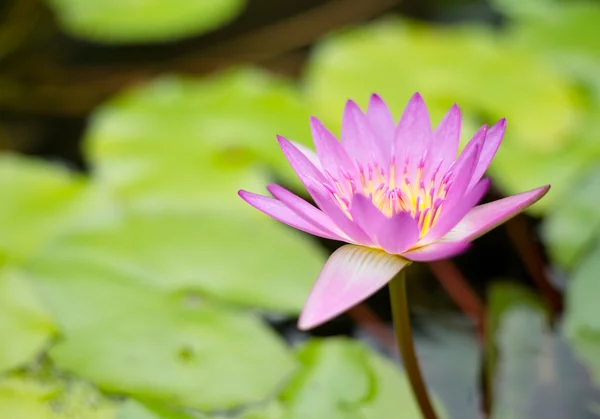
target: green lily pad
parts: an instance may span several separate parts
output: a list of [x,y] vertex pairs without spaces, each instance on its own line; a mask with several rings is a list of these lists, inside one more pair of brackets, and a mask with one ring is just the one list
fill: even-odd
[[[56,331],[56,328],[52,319],[39,302],[26,278],[18,271],[4,267],[0,272],[0,336],[4,336],[0,347],[0,373],[24,365],[40,354]],[[8,417],[1,414],[0,417]]]
[[[441,28],[413,25],[397,20],[388,20],[331,37],[320,45],[310,63],[307,84],[309,97],[319,111],[328,116],[334,111],[336,120],[347,96],[365,101],[370,93],[379,92],[388,101],[397,116],[413,91],[420,91],[435,109],[456,102],[469,114],[483,113],[489,123],[506,116],[514,135],[527,146],[541,152],[559,149],[565,145],[566,136],[574,126],[577,105],[572,96],[573,92],[567,81],[550,69],[533,54],[514,45],[504,44],[489,30],[477,27]],[[523,101],[523,92],[527,92],[527,100]],[[389,60],[390,56],[398,56],[397,60]],[[459,61],[455,57],[469,57]]]
[[203,79],[168,76],[163,77],[149,84],[120,94],[95,113],[86,140],[87,153],[93,164],[96,179],[116,192],[117,196],[129,205],[148,210],[165,209],[188,210],[211,207],[220,211],[239,210],[241,203],[236,193],[238,189],[261,190],[268,180],[267,173],[274,171],[287,182],[296,181],[296,177],[280,150],[276,140],[277,133],[300,142],[310,142],[308,112],[294,86],[287,81],[253,68],[238,68]]
[[561,200],[547,215],[542,225],[542,232],[544,241],[548,246],[552,259],[562,267],[571,270],[589,248],[593,246],[600,235],[600,193],[600,170],[596,169],[590,173],[581,181],[572,183],[570,190],[565,199]]
[[240,314],[204,303],[192,304],[177,296],[155,295],[141,291],[145,301],[136,306],[129,303],[127,312],[116,294],[113,303],[115,309],[112,315],[105,314],[104,318],[87,327],[70,331],[64,340],[51,349],[50,356],[59,367],[91,380],[103,389],[199,409],[210,410],[234,407],[266,398],[291,371],[294,365],[293,360],[284,343],[256,318],[247,314]]
[[[159,290],[186,292],[250,307],[291,314],[299,313],[324,261],[324,254],[306,238],[286,227],[278,224],[249,207],[244,209],[249,217],[232,217],[212,212],[199,212],[195,214],[166,213],[159,215],[130,214],[108,225],[84,229],[62,237],[48,246],[30,265],[30,272],[42,283],[50,283],[47,292],[53,295],[55,313],[65,327],[83,320],[81,314],[73,317],[71,311],[61,314],[64,304],[88,304],[85,294],[98,287],[96,296],[101,296],[105,290],[117,290],[134,284]],[[122,295],[129,295],[125,289]],[[110,304],[103,309],[111,309]]]
[[149,404],[144,404],[131,400],[127,400],[120,409],[115,419],[196,419],[205,418],[202,416],[188,414],[182,411],[170,408],[164,406],[160,406],[155,403]]
[[552,15],[560,1],[554,0],[492,0],[492,3],[498,10],[512,19],[519,20],[529,20],[540,17],[546,14],[548,15]]
[[[405,375],[401,373],[396,364],[390,360],[374,354],[370,354],[369,359],[370,368],[374,378],[374,388],[369,402],[362,406],[360,411],[364,419],[379,419],[388,417],[395,412],[402,412],[402,417],[408,419],[413,419],[421,418],[421,413],[416,403],[409,383]],[[444,407],[433,393],[433,403],[439,418],[448,418],[449,416]]]
[[[273,401],[265,406],[253,407],[246,409],[238,416],[234,419],[287,419],[287,417],[281,404],[275,401]],[[216,419],[226,419],[224,418],[213,418]]]
[[597,239],[594,247],[582,260],[573,272],[566,295],[565,335],[572,345],[577,355],[588,368],[596,386],[600,389],[600,307],[598,303],[598,297],[600,290],[600,283],[597,278],[600,267],[600,243]]
[[200,80],[180,77],[166,77],[118,96],[96,113],[86,138],[86,148],[94,169],[94,176],[100,187],[111,191],[120,205],[135,213],[153,214],[155,218],[128,218],[118,225],[72,237],[73,243],[67,245],[102,254],[123,266],[133,266],[145,282],[171,289],[190,288],[231,302],[295,314],[299,311],[323,263],[324,255],[302,238],[300,234],[280,225],[247,205],[237,195],[238,188],[262,192],[272,171],[285,180],[297,179],[279,148],[274,135],[279,132],[295,140],[310,139],[307,113],[298,93],[288,81],[271,77],[257,69],[241,68]]
[[600,390],[600,332],[594,331],[585,330],[575,333],[570,333],[568,337],[571,344],[574,349],[577,356],[590,373],[591,378],[596,388]]
[[[398,118],[409,97],[416,91],[421,92],[432,111],[434,124],[454,101],[460,105],[471,124],[493,123],[504,116],[509,121],[504,147],[514,151],[510,153],[499,153],[490,172],[508,194],[525,191],[524,179],[546,179],[556,168],[542,170],[515,162],[523,157],[514,153],[523,153],[525,157],[536,156],[528,163],[553,159],[573,146],[574,137],[584,116],[581,99],[568,79],[531,50],[498,37],[489,29],[469,26],[444,28],[411,24],[395,19],[391,19],[331,36],[319,45],[309,64],[306,87],[309,100],[320,115],[332,124],[339,124],[342,107],[348,97],[354,98],[364,105],[372,91],[381,94]],[[570,179],[554,176],[554,188],[558,182],[567,185]],[[543,210],[547,200],[543,200],[538,209]],[[585,156],[587,152],[579,152],[579,156]],[[533,186],[549,183],[544,181]]]
[[72,210],[85,185],[82,179],[75,176],[67,170],[58,166],[10,154],[0,154],[0,188],[3,198],[0,208],[0,251],[5,259],[17,262],[28,257],[37,250],[39,246],[62,229],[73,214]]
[[[402,412],[402,419],[420,418],[421,416],[405,376],[400,371],[396,364],[373,353],[358,342],[339,338],[323,340],[314,340],[305,345],[298,354],[302,367],[280,397],[286,413],[283,417],[287,419],[314,417],[333,419],[339,418],[378,419],[389,417],[394,412]],[[440,417],[446,417],[443,407],[436,403]]]
[[497,283],[491,288],[489,310],[490,315],[488,329],[492,337],[487,346],[487,366],[488,378],[491,382],[489,387],[494,393],[494,409],[492,417],[496,419],[508,419],[530,417],[534,405],[537,388],[540,387],[539,374],[539,361],[538,357],[547,341],[549,330],[547,323],[548,313],[543,303],[536,294],[521,286],[509,283]]
[[0,413],[1,417],[12,418],[35,418],[46,419],[51,416],[44,401],[51,397],[56,390],[52,388],[42,388],[24,380],[13,379],[0,381]]
[[115,403],[105,398],[92,388],[84,383],[78,382],[66,384],[58,381],[42,382],[30,378],[20,377],[4,378],[0,383],[0,417],[15,419],[60,419],[72,418],[83,419],[115,419],[116,407]]
[[101,43],[136,43],[169,41],[176,40],[212,30],[230,21],[241,12],[246,4],[245,0],[222,0],[200,1],[172,0],[97,0],[93,1],[77,0],[46,0],[48,4],[55,12],[63,29],[74,36]]
[[[598,37],[599,31],[596,23],[600,16],[600,6],[594,2],[583,0],[567,1],[533,0],[524,1],[514,0],[494,0],[498,4],[516,20],[511,29],[524,41],[541,48],[545,52],[549,52],[576,59],[586,57],[600,65],[600,41]],[[562,66],[568,66],[573,64],[566,62]]]
[[243,409],[242,413],[235,415],[224,413],[206,414],[200,413],[196,410],[192,411],[189,409],[177,409],[153,402],[140,403],[131,399],[124,403],[119,412],[116,419],[284,419],[283,413],[278,403],[274,402],[270,403],[265,406],[261,405]]
[[600,247],[597,242],[595,247],[584,257],[573,272],[567,288],[566,299],[566,310],[565,323],[568,334],[575,334],[581,331],[586,331],[600,333],[600,306],[598,303],[598,297],[600,290],[600,281],[598,281],[598,273],[600,269]]
[[362,404],[367,403],[369,398],[372,384],[367,365],[367,352],[364,347],[347,340],[336,339],[332,340],[310,342],[298,354],[302,367],[301,371],[293,378],[291,383],[281,397],[288,409],[290,418],[325,417],[333,419],[342,418],[363,418],[359,411]]
[[561,206],[572,193],[573,187],[581,176],[581,172],[594,166],[596,157],[593,153],[575,147],[543,155],[531,150],[527,150],[510,140],[515,137],[507,132],[507,140],[503,143],[490,167],[490,173],[493,177],[495,184],[503,191],[509,194],[526,191],[549,183],[552,188],[546,196],[529,208],[530,212],[536,215],[541,215],[548,211],[552,211],[555,206]]
[[[191,290],[191,284],[176,292],[184,282],[212,275],[211,284],[218,283],[213,271],[198,275],[191,266],[171,272],[177,265],[186,266],[185,259],[194,256],[199,267],[223,253],[202,235],[194,235],[194,224],[202,220],[216,226],[217,218],[166,215],[161,217],[141,216],[119,220],[112,228],[96,226],[62,238],[54,242],[27,265],[26,269],[44,301],[55,316],[66,338],[50,350],[50,356],[59,367],[91,380],[104,389],[209,410],[258,401],[268,396],[293,368],[293,360],[284,344],[268,329],[251,314],[238,314],[224,308],[215,307],[201,292]],[[176,237],[198,239],[197,243],[175,243]],[[189,253],[197,246],[216,253]],[[154,237],[144,236],[152,225],[157,227]],[[250,276],[245,279],[246,293],[251,285]],[[162,271],[153,272],[158,266],[162,262]],[[200,231],[207,233],[207,227],[200,227]],[[169,285],[169,279],[174,280],[175,286]]]

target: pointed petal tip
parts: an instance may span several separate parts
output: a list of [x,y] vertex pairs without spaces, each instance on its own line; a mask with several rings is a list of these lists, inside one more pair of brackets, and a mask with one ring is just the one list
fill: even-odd
[[268,184],[266,187],[267,191],[273,195],[273,192],[274,188],[276,190],[281,187],[279,186],[281,185],[273,184]]
[[312,126],[312,124],[317,124],[322,125],[321,121],[315,116],[313,115],[312,114],[309,118],[309,122]]
[[[367,108],[367,113],[370,113],[383,110],[386,112],[390,112],[389,107],[382,97],[377,93],[372,93],[370,97],[369,102]],[[391,113],[390,113],[390,117],[391,117]]]
[[506,130],[507,122],[506,118],[502,118],[490,127],[488,127],[488,131],[492,134],[499,137],[498,140],[498,145],[499,145]]
[[362,113],[362,110],[360,106],[352,99],[348,99],[346,102],[344,110],[344,114],[348,113],[349,112],[358,112]]
[[446,242],[470,241],[475,239],[510,219],[526,209],[541,199],[550,189],[550,184],[534,189],[474,207],[459,223],[441,239]]
[[278,142],[281,147],[283,147],[284,143],[286,145],[290,143],[290,141],[284,137],[280,135],[277,134],[276,137]]
[[307,331],[319,325],[320,323],[314,319],[308,318],[305,314],[303,311],[299,318],[297,324],[297,328],[301,331]]
[[306,330],[324,323],[334,318],[367,298],[384,286],[402,269],[411,261],[378,250],[362,246],[352,245],[344,245],[335,251],[326,263],[318,277],[305,305],[298,321],[298,329]]
[[238,196],[253,207],[257,207],[256,206],[255,204],[256,200],[267,199],[271,199],[271,198],[258,194],[248,191],[242,189],[238,191]]
[[422,95],[418,92],[415,92],[410,98],[408,102],[406,107],[409,108],[413,107],[416,108],[423,108],[427,109],[427,107],[424,99]]
[[371,108],[377,105],[382,106],[386,108],[388,108],[386,103],[381,96],[377,93],[372,93],[369,100],[369,104],[368,107]]
[[420,92],[415,92],[411,97],[411,99],[423,101],[423,98]]
[[315,137],[321,135],[321,133],[324,129],[324,127],[320,120],[314,116],[310,116],[309,120],[309,124],[313,138],[313,142],[315,141]]
[[526,204],[522,207],[521,212],[534,204],[542,198],[550,191],[551,185],[547,184],[524,192],[519,193],[515,195],[511,195],[504,199],[515,197],[527,197],[523,202]]
[[546,195],[549,191],[551,189],[551,185],[549,184],[542,186],[539,188],[539,197],[536,201],[540,199]]

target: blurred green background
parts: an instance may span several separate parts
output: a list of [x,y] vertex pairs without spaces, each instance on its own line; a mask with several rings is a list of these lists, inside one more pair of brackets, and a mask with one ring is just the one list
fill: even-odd
[[[351,97],[364,106],[372,92],[380,93],[398,116],[412,92],[422,92],[436,122],[455,101],[463,109],[465,141],[483,124],[508,117],[506,138],[489,172],[495,186],[488,200],[551,183],[551,193],[507,230],[502,228],[477,241],[473,250],[455,260],[486,305],[487,340],[479,343],[472,322],[462,315],[426,267],[414,270],[410,290],[419,356],[443,418],[476,419],[483,404],[494,419],[600,418],[600,60],[600,2],[588,0],[66,0],[4,0],[0,8],[0,419],[179,419],[202,418],[271,419],[416,419],[420,416],[389,338],[389,312],[385,291],[373,297],[362,309],[307,334],[295,330],[295,319],[322,264],[337,244],[318,240],[276,223],[244,204],[235,193],[241,188],[261,192],[267,183],[277,182],[304,193],[275,142],[276,133],[310,146],[308,116],[315,115],[338,133],[344,101]],[[564,296],[564,311],[558,312],[535,285],[536,271]]]

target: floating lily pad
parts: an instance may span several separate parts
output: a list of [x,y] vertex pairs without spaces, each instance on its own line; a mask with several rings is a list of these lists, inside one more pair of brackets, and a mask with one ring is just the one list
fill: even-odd
[[[512,44],[495,35],[492,30],[480,27],[462,27],[440,28],[405,23],[395,18],[332,36],[319,45],[309,64],[306,87],[309,98],[317,112],[333,124],[338,123],[343,104],[347,98],[354,98],[364,104],[372,92],[379,92],[398,116],[412,93],[421,92],[434,114],[433,120],[438,121],[444,111],[454,102],[458,103],[473,123],[492,123],[505,116],[508,120],[508,133],[504,143],[515,143],[502,145],[528,156],[535,155],[534,161],[545,160],[547,156],[559,155],[572,146],[573,137],[583,116],[580,101],[574,88],[560,72],[556,71],[538,55],[516,43]],[[536,168],[514,162],[520,158],[512,153],[498,154],[491,173],[509,194],[525,190],[524,180],[550,176],[555,166],[536,174]],[[570,178],[553,176],[555,188],[559,182],[567,185]],[[513,181],[513,173],[518,173],[519,183]],[[538,209],[546,208],[544,202]]]
[[600,292],[600,281],[598,281],[598,274],[600,267],[600,245],[596,240],[596,247],[587,253],[574,270],[567,289],[566,299],[565,332],[566,337],[571,343],[577,355],[588,368],[597,387],[600,388],[600,306],[598,302],[598,296]]
[[[290,384],[280,397],[286,413],[283,417],[292,419],[296,418],[319,417],[334,419],[338,418],[379,419],[392,415],[396,412],[402,412],[402,419],[422,418],[407,381],[396,364],[371,352],[364,346],[354,341],[339,338],[333,339],[311,341],[300,350],[299,355],[302,367],[292,380]],[[443,409],[438,402],[436,406],[441,417],[447,417]]]
[[600,269],[600,245],[587,254],[574,272],[567,290],[567,303],[565,321],[565,335],[572,345],[577,355],[588,369],[596,387],[600,388],[600,309],[597,298],[600,287],[598,280],[598,269]]
[[486,367],[490,384],[489,388],[493,390],[494,409],[492,417],[496,419],[508,419],[530,417],[536,400],[537,391],[541,385],[540,379],[541,375],[539,357],[545,345],[549,343],[548,313],[543,303],[534,293],[519,285],[508,283],[496,283],[490,291],[489,319],[488,330],[491,338],[486,349],[488,353]]
[[495,184],[503,191],[507,193],[517,193],[536,188],[545,184],[551,184],[551,191],[542,199],[528,209],[536,216],[563,204],[572,193],[573,185],[577,183],[581,176],[581,172],[595,165],[595,155],[575,147],[542,155],[534,151],[525,149],[515,142],[509,140],[515,137],[510,133],[506,133],[507,140],[501,146],[490,167],[490,173],[493,177]]
[[[0,334],[3,338],[0,347],[0,372],[24,365],[40,354],[56,330],[54,322],[38,300],[26,278],[18,271],[4,267],[0,272]],[[9,417],[1,414],[0,417]]]
[[[204,236],[192,233],[196,227],[207,233],[206,227],[194,226],[201,218],[165,216],[133,218],[111,230],[105,226],[85,230],[76,235],[64,236],[38,255],[26,268],[40,295],[51,309],[64,333],[65,339],[51,349],[50,355],[58,366],[93,381],[104,389],[209,410],[259,401],[272,393],[293,367],[293,360],[284,344],[250,313],[240,314],[214,306],[204,293],[192,290],[191,281],[212,274],[210,284],[219,284],[214,272],[194,272],[223,253]],[[199,255],[192,250],[197,246],[217,252]],[[153,237],[144,236],[152,225],[158,228]],[[239,275],[248,274],[248,266],[239,266]],[[199,241],[194,243],[175,242],[186,237]],[[198,257],[196,268],[189,265],[190,257]],[[251,276],[244,279],[246,288],[252,286]],[[187,268],[177,271],[176,265]],[[185,281],[187,286],[177,291]],[[234,266],[229,259],[228,266]]]
[[576,333],[571,332],[568,337],[571,344],[575,351],[577,356],[590,373],[591,379],[597,390],[600,389],[600,332],[587,330],[583,330]]
[[275,134],[280,134],[300,142],[310,143],[308,112],[293,84],[256,69],[240,68],[202,79],[166,76],[146,85],[120,94],[95,113],[86,137],[86,148],[98,181],[109,186],[126,204],[149,210],[215,208],[220,212],[239,209],[241,205],[236,193],[239,188],[260,190],[268,180],[266,175],[272,171],[292,183],[297,179],[279,148]]
[[[158,290],[177,291],[206,298],[210,297],[244,306],[292,314],[299,312],[324,261],[324,254],[305,237],[247,208],[250,217],[231,217],[210,211],[184,215],[173,213],[158,215],[130,214],[110,225],[87,229],[64,236],[50,245],[31,263],[30,270],[41,284],[49,284],[46,292],[51,294],[55,312],[65,325],[82,320],[84,315],[70,312],[61,315],[63,308],[81,304],[84,313],[89,300],[86,296],[101,298],[105,291],[125,288],[133,284]],[[111,305],[101,305],[100,309],[111,310]],[[126,290],[122,290],[123,295],[129,295]]]
[[80,0],[46,0],[55,12],[64,30],[75,36],[101,43],[137,43],[167,41],[175,40],[202,33],[216,28],[226,23],[239,14],[246,4],[245,0],[221,0],[199,1],[175,0],[96,0],[92,1]]
[[542,225],[542,231],[544,240],[548,247],[553,260],[565,269],[572,269],[582,256],[595,245],[600,233],[600,191],[600,170],[596,169],[585,176],[583,180],[573,182],[569,192],[547,215]]
[[498,10],[512,19],[521,20],[530,20],[541,17],[545,15],[552,15],[557,6],[561,1],[559,0],[492,0],[492,3]]
[[287,406],[290,418],[325,417],[333,419],[344,418],[363,418],[359,410],[363,404],[368,403],[372,384],[367,363],[368,354],[363,346],[339,339],[326,341],[314,341],[305,346],[298,355],[302,365],[302,369],[293,379],[290,385],[282,395],[282,399]]
[[[253,407],[244,410],[240,415],[235,417],[235,419],[288,419],[280,403],[273,401],[265,406],[261,406]],[[214,418],[217,419],[226,419],[224,418]]]
[[4,418],[34,418],[47,419],[51,417],[51,413],[48,408],[47,400],[55,397],[58,391],[56,387],[52,386],[44,386],[26,379],[18,379],[5,379],[0,382],[0,416]]
[[[529,0],[525,1],[513,0],[495,0],[496,4],[516,21],[511,27],[522,40],[541,48],[543,52],[557,53],[572,59],[582,59],[587,56],[589,60],[600,64],[600,39],[598,38],[599,30],[596,24],[600,16],[600,7],[596,2],[583,0],[566,1],[546,0]],[[564,62],[562,66],[570,66],[574,63]]]
[[6,378],[0,381],[0,417],[14,419],[64,419],[68,418],[87,419],[115,419],[116,409],[116,404],[101,395],[87,384],[78,381],[67,384],[58,381],[40,382],[30,378],[16,377],[12,378]]
[[[263,192],[270,172],[288,180],[297,179],[278,147],[274,134],[281,133],[293,139],[310,141],[307,111],[292,84],[257,70],[245,68],[233,70],[202,80],[179,77],[166,77],[118,96],[96,113],[86,138],[86,149],[94,167],[94,175],[98,184],[114,193],[118,202],[128,210],[137,213],[154,214],[155,218],[127,218],[119,225],[73,237],[68,247],[106,255],[122,266],[133,266],[146,282],[171,289],[190,288],[231,302],[292,313],[299,311],[325,257],[298,233],[281,225],[251,208],[237,196],[238,188]],[[61,251],[59,244],[49,251]]]
[[188,414],[180,410],[178,410],[164,406],[157,405],[156,403],[148,404],[143,404],[129,399],[121,408],[118,413],[116,419],[200,419],[205,417],[203,416]]
[[575,334],[581,331],[588,331],[600,334],[600,306],[598,303],[598,296],[600,292],[600,281],[598,281],[598,274],[600,271],[600,246],[596,246],[586,255],[574,270],[567,289],[566,300],[567,310],[565,320],[566,328],[569,334]]
[[284,344],[265,326],[252,315],[240,314],[206,304],[190,305],[178,298],[146,295],[145,301],[137,306],[129,305],[127,313],[118,300],[120,296],[116,295],[113,304],[116,308],[113,316],[107,316],[90,326],[69,332],[64,340],[51,349],[50,356],[59,367],[91,380],[103,389],[206,410],[235,407],[264,399],[277,388],[293,369],[293,359]]
[[43,243],[53,235],[58,233],[72,215],[72,210],[85,185],[85,181],[59,166],[10,154],[0,154],[0,188],[3,198],[0,207],[0,251],[5,259],[12,261],[19,261],[31,255]]

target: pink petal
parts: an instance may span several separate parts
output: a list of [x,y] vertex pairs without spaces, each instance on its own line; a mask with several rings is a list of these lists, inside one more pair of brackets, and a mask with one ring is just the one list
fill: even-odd
[[310,123],[313,139],[318,157],[324,172],[329,174],[337,178],[343,178],[345,173],[355,173],[356,169],[354,161],[349,156],[346,150],[333,134],[315,117],[311,117]]
[[440,240],[444,241],[453,242],[459,241],[472,240],[482,235],[511,218],[539,200],[549,191],[550,185],[545,186],[475,207],[452,229]]
[[489,129],[487,133],[481,150],[479,159],[473,174],[471,182],[469,187],[474,186],[482,177],[490,164],[498,149],[502,141],[506,127],[506,119],[502,119]]
[[299,216],[309,223],[316,226],[323,231],[329,233],[332,237],[336,237],[336,240],[345,241],[349,240],[330,219],[327,215],[303,199],[282,187],[278,185],[275,184],[267,186],[267,189],[271,194]]
[[435,164],[442,162],[440,169],[440,173],[444,173],[447,169],[456,159],[460,140],[461,126],[462,122],[460,109],[455,103],[447,113],[437,127],[433,133],[432,145],[431,149],[432,155],[431,161]]
[[442,212],[438,220],[433,226],[425,235],[420,242],[422,244],[428,244],[437,241],[460,222],[475,205],[477,205],[486,194],[490,184],[489,179],[484,179],[468,192],[451,208],[442,208]]
[[402,256],[413,261],[426,262],[443,259],[447,259],[465,251],[470,247],[470,243],[466,241],[461,241],[457,242],[437,242],[403,253]]
[[334,240],[339,240],[338,236],[322,229],[318,225],[308,222],[290,209],[284,204],[276,199],[256,194],[242,190],[238,192],[240,197],[253,207],[277,220],[290,226],[313,235]]
[[301,314],[298,324],[299,329],[304,330],[320,325],[338,315],[367,298],[381,288],[388,282],[403,268],[408,265],[408,261],[397,256],[390,255],[382,251],[355,245],[345,245],[334,252],[324,266],[310,294]]
[[376,130],[377,137],[385,154],[389,160],[395,128],[395,124],[394,119],[388,107],[380,96],[376,94],[372,94],[370,99],[366,114],[367,119],[373,130]]
[[305,181],[307,178],[311,178],[318,182],[326,182],[326,179],[321,171],[297,148],[288,140],[281,136],[277,136],[278,141],[281,148],[288,161],[302,182],[306,185]]
[[321,165],[321,164],[315,151],[314,151],[307,147],[302,144],[298,143],[294,141],[288,140],[291,144],[307,158],[317,169],[321,171],[322,170]]
[[385,148],[390,149],[388,144],[386,148],[381,138],[378,138],[367,118],[357,104],[350,99],[346,104],[343,116],[342,127],[342,143],[345,149],[352,158],[356,161],[366,163],[378,162],[381,166],[389,164],[389,158],[384,158],[389,155],[389,151],[384,153]]
[[372,202],[372,200],[360,194],[357,194],[353,196],[351,203],[350,211],[353,221],[369,236],[373,243],[377,243],[377,235],[381,228],[386,222],[387,218]]
[[409,101],[404,111],[396,128],[394,142],[394,148],[398,164],[402,165],[407,157],[413,162],[415,169],[418,162],[429,148],[431,140],[431,124],[429,114],[423,99],[419,93],[415,93]]
[[388,219],[381,227],[377,235],[377,242],[387,253],[394,254],[400,254],[413,246],[419,240],[420,230],[417,223],[409,213],[401,212]]
[[485,138],[487,126],[485,126],[480,129],[465,147],[458,159],[449,169],[453,174],[451,178],[452,184],[445,199],[445,204],[446,209],[454,206],[462,197],[466,192],[472,178],[473,172],[479,159],[480,154]]
[[374,243],[366,233],[362,229],[359,225],[349,218],[347,214],[334,202],[329,191],[321,184],[307,177],[306,184],[307,189],[319,207],[339,228],[343,232],[351,239],[349,241],[367,246],[375,245]]
[[[481,143],[484,137],[484,130],[482,128],[480,137],[476,135],[467,145],[459,158],[450,168],[448,173],[452,173],[453,175],[450,180],[451,184],[442,206],[441,212],[436,223],[421,241],[422,244],[427,244],[436,240],[441,236],[459,220],[453,221],[452,209],[456,206],[460,206],[463,200],[475,166],[478,160]],[[449,216],[450,220],[444,221]],[[448,227],[452,222],[453,224]]]
[[417,222],[407,213],[403,212],[397,214],[390,218],[386,217],[372,202],[372,200],[362,195],[355,195],[353,198],[350,211],[353,219],[370,238],[374,244],[391,254],[399,254],[413,246],[419,238],[420,231]]

